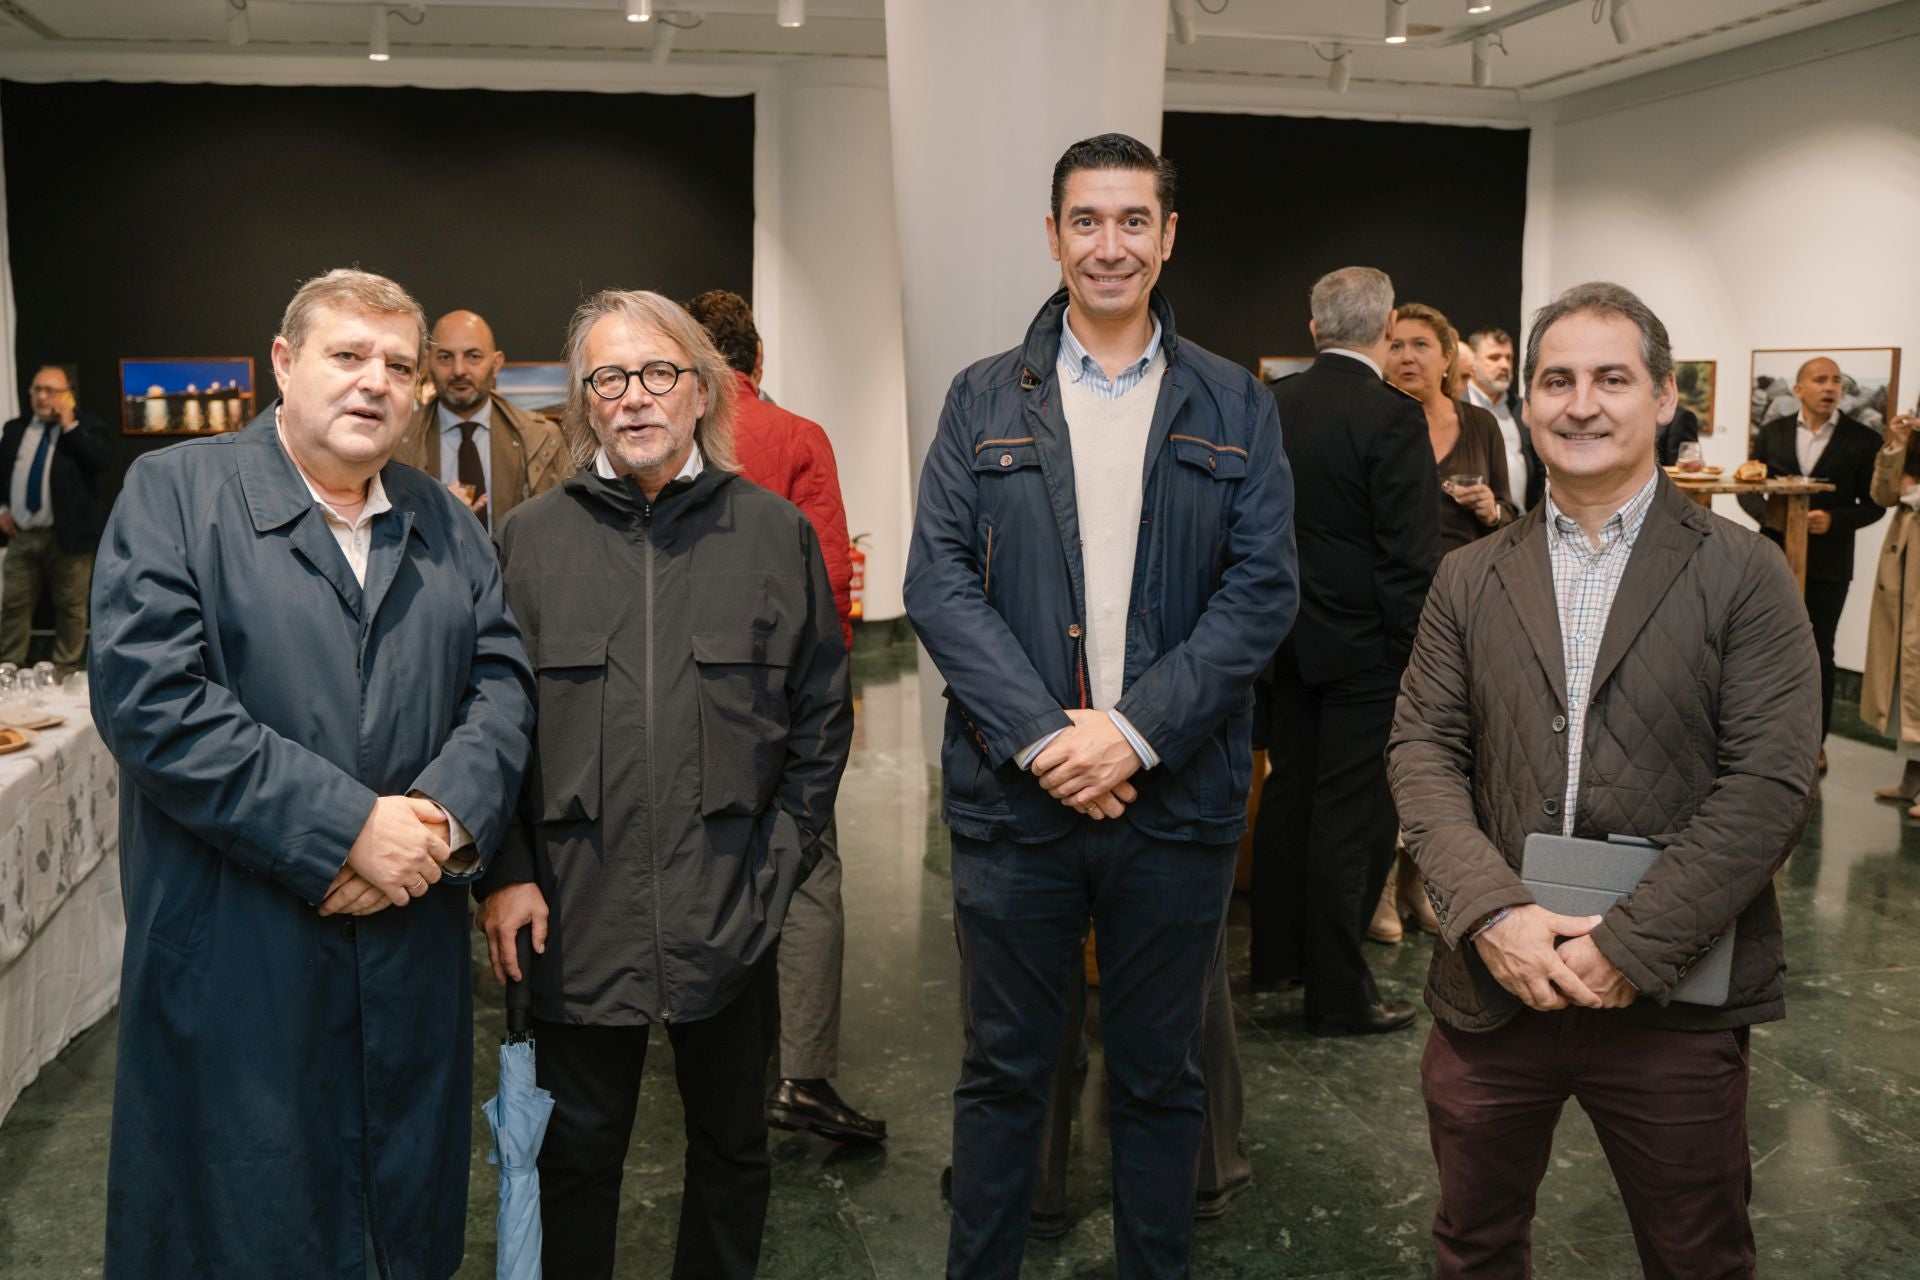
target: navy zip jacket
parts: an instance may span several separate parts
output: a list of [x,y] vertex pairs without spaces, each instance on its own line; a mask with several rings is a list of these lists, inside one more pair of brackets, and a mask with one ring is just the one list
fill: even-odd
[[[961,837],[1039,842],[1062,837],[1078,819],[1015,761],[1025,746],[1071,723],[1064,709],[1088,706],[1084,578],[1069,437],[1058,394],[1058,349],[1068,298],[1063,288],[1039,311],[1022,346],[973,365],[954,378],[923,471],[904,593],[910,619],[949,686],[942,760],[945,783],[944,820]],[[1125,816],[1137,829],[1159,838],[1213,844],[1232,842],[1243,832],[1251,766],[1251,684],[1283,639],[1297,612],[1298,580],[1292,525],[1292,487],[1273,398],[1249,372],[1176,337],[1171,308],[1156,290],[1150,303],[1162,325],[1167,371],[1160,385],[1145,456],[1142,519],[1135,557],[1121,711],[1162,761],[1132,778],[1140,794]]]

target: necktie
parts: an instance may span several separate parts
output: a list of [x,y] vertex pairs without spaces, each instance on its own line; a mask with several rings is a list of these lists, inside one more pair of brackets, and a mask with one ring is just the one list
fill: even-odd
[[42,434],[28,472],[25,503],[28,514],[38,514],[42,505],[44,472],[57,426],[42,423]]
[[469,422],[459,423],[461,438],[457,454],[458,483],[471,487],[476,501],[486,490],[485,474],[474,436],[476,424]]

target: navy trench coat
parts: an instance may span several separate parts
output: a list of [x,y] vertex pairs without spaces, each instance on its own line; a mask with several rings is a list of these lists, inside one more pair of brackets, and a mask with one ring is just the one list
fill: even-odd
[[99,549],[94,580],[91,691],[94,720],[121,767],[122,880],[127,919],[108,1192],[106,1277],[364,1278],[369,1237],[389,1280],[445,1280],[462,1259],[472,1109],[471,985],[465,876],[449,876],[419,900],[363,918],[320,917],[316,910],[378,796],[418,791],[443,805],[491,852],[517,793],[531,744],[531,673],[483,530],[443,487],[416,470],[389,462],[380,476],[394,510],[375,517],[366,586],[361,587],[280,442],[271,407],[242,432],[151,452],[133,463]]

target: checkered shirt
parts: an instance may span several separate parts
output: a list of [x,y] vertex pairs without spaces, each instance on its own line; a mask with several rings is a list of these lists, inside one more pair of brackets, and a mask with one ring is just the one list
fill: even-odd
[[1597,548],[1577,522],[1562,513],[1555,503],[1550,482],[1546,498],[1545,525],[1563,647],[1567,702],[1567,777],[1563,808],[1562,835],[1573,835],[1584,744],[1584,730],[1593,672],[1614,599],[1651,503],[1659,479],[1657,470],[1652,479],[1602,525]]

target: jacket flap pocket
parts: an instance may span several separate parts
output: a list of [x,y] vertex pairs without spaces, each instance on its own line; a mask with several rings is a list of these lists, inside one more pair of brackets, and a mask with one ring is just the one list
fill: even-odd
[[1009,472],[1039,464],[1040,459],[1037,446],[1031,438],[989,439],[976,445],[973,461],[974,472]]
[[1178,462],[1207,472],[1217,479],[1237,479],[1246,476],[1248,459],[1245,451],[1233,446],[1219,446],[1193,437],[1169,436]]
[[605,666],[608,636],[603,633],[571,632],[547,632],[539,635],[534,645],[533,662],[537,669]]
[[693,656],[697,663],[714,664],[746,664],[791,666],[795,658],[799,639],[797,634],[756,630],[697,631],[691,636]]

